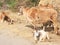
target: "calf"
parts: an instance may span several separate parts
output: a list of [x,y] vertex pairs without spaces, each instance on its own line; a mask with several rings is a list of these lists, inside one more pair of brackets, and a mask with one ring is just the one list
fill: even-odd
[[49,33],[45,31],[45,27],[44,26],[42,30],[35,30],[34,33],[34,39],[37,44],[37,42],[38,40],[43,41],[47,38],[49,41]]

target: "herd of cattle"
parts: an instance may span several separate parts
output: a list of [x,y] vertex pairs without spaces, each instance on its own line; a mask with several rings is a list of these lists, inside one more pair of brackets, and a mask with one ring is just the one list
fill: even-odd
[[[22,7],[20,8],[22,12],[20,13],[24,13],[22,14],[26,17],[27,21],[28,22],[33,25],[33,26],[35,30],[34,29],[33,35],[34,33],[34,38],[36,41],[40,40],[41,41],[47,39],[45,38],[49,39],[49,35],[48,31],[45,31],[46,26],[47,28],[50,27],[54,27],[54,32],[55,34],[59,34],[60,33],[58,29],[57,30],[58,25],[57,18],[58,14],[57,11],[52,7],[54,6],[47,4],[49,5],[40,5],[36,7],[26,8]],[[0,21],[1,23],[5,21],[9,22],[11,25],[13,22],[13,20],[9,19],[11,18],[7,16],[9,15],[5,14],[7,13],[3,11],[1,12],[0,13]],[[35,28],[39,25],[43,26],[43,28],[39,30],[36,30]],[[47,24],[47,22],[48,22],[48,23]]]
[[[45,31],[44,27],[45,25],[44,24],[49,21],[51,21],[48,23],[53,22],[54,30],[54,31],[57,35],[58,30],[57,32],[57,22],[58,24],[57,20],[57,16],[58,16],[57,12],[53,7],[52,5],[40,5],[40,6],[29,8],[22,8],[23,10],[23,15],[26,16],[27,20],[28,20],[28,22],[34,26],[34,30],[36,28],[38,24],[41,25],[43,25],[43,29],[39,30],[35,30],[34,33],[34,38],[37,42],[38,39],[40,39],[40,41],[47,39],[45,38],[49,39],[48,33]],[[50,26],[52,25],[47,24]]]

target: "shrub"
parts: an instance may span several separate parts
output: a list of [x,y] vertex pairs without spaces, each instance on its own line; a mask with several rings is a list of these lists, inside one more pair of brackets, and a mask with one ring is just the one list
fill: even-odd
[[0,6],[1,8],[3,3],[1,2],[0,2]]

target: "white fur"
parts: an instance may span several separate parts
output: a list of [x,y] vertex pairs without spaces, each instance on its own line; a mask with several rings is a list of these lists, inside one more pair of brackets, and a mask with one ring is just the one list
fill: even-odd
[[36,41],[37,40],[37,36],[39,36],[39,32],[36,32],[36,29],[34,32],[34,40]]
[[[45,28],[45,26],[42,30],[38,30],[36,31],[35,29],[34,34],[34,40],[37,41],[39,37],[40,41],[43,41],[47,38],[49,41],[49,33],[44,30]],[[39,36],[38,38],[36,37]],[[40,37],[39,35],[40,33]]]
[[37,32],[40,32],[40,41],[42,41],[43,39],[43,42],[46,38],[49,39],[48,32],[43,31],[45,30],[41,30]]

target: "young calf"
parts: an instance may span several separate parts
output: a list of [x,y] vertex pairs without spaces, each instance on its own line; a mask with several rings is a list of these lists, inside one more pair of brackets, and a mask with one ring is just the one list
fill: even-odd
[[45,26],[43,26],[43,29],[39,30],[34,30],[34,39],[36,43],[38,40],[43,41],[47,38],[49,41],[49,33],[45,31]]

